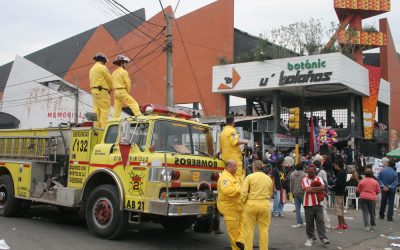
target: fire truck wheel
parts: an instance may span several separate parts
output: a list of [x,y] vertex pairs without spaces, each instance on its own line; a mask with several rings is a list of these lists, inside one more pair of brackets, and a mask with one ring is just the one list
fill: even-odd
[[114,239],[119,237],[123,235],[126,230],[128,222],[128,212],[120,210],[120,201],[118,193],[117,187],[113,185],[101,185],[94,189],[89,195],[88,199],[86,203],[86,207],[85,212],[87,224],[90,231],[95,235],[101,238],[110,239]]
[[161,223],[165,230],[170,231],[183,231],[189,229],[193,225],[197,218],[195,217],[197,216],[185,216],[181,217],[162,217],[160,220]]
[[4,175],[0,176],[0,215],[7,217],[16,216],[18,213],[20,206],[20,200],[16,198],[15,199],[14,186],[13,181],[11,176],[9,175]]

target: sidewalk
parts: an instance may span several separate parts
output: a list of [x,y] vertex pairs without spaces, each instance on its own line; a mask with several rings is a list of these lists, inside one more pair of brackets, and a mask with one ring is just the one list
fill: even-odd
[[[270,249],[344,249],[359,250],[382,249],[386,250],[391,249],[395,250],[400,248],[390,247],[391,242],[400,244],[400,239],[388,239],[387,236],[397,237],[400,236],[400,216],[396,210],[394,214],[394,221],[390,222],[383,220],[377,219],[377,226],[375,232],[365,232],[363,229],[362,211],[349,208],[345,215],[346,221],[350,228],[347,230],[337,230],[331,229],[327,230],[327,236],[332,243],[323,247],[318,240],[313,247],[304,247],[306,239],[305,227],[295,228],[291,226],[295,224],[294,206],[290,201],[284,205],[284,217],[272,217],[270,229]],[[328,212],[332,226],[337,226],[337,217],[335,216],[333,208],[328,208]],[[258,245],[257,239],[254,245]]]

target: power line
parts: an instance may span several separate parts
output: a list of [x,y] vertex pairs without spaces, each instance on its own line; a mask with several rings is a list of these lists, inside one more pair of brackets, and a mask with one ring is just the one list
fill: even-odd
[[144,19],[142,17],[138,16],[132,12],[130,11],[125,7],[117,1],[115,0],[112,1],[124,9],[132,15],[142,20],[147,23],[151,24],[155,26],[161,27],[165,27],[165,26],[157,24],[154,23]]
[[[66,94],[61,92],[57,92],[55,93],[49,93],[44,95],[34,96],[29,97],[25,98],[14,99],[3,101],[3,103],[10,102],[18,102],[16,101],[26,100],[34,98],[41,97],[49,96],[59,94],[64,94],[64,95]],[[159,49],[159,47],[157,47],[149,53],[138,58],[136,57],[140,54],[138,52],[134,58],[134,59],[138,59],[135,62],[137,63],[143,60],[147,57],[154,53],[155,51]],[[85,87],[87,88],[79,88],[79,90],[90,90],[90,87]],[[79,75],[78,77],[86,76],[86,74],[84,75]],[[72,80],[76,78],[76,76],[75,76],[70,79]],[[69,82],[68,79],[66,79],[64,80],[68,83]],[[30,89],[39,89],[36,87],[32,88]],[[70,87],[73,88],[75,87],[71,85]],[[150,42],[146,45],[148,45],[152,42]],[[34,80],[30,82],[34,82],[35,80]],[[36,81],[36,82],[40,84],[40,82],[38,82]],[[142,52],[143,50],[139,51]],[[130,64],[133,65],[135,64]],[[42,86],[45,87],[47,86]],[[52,90],[55,91],[57,90]],[[14,86],[13,84],[12,86]],[[29,92],[31,92],[30,90]],[[160,33],[161,35],[161,32]]]
[[[194,73],[194,72],[188,53],[185,45],[183,42],[183,47],[186,57],[188,61],[188,64],[192,74],[193,78],[195,82],[195,85],[199,95],[201,103],[204,103],[202,95],[200,91],[196,77]],[[182,38],[179,27],[177,22],[175,22],[178,33],[181,38]],[[205,105],[202,105],[202,107],[205,113],[207,113],[207,109],[206,109]],[[160,1],[161,3],[161,0]]]
[[[126,13],[122,11],[122,12],[124,15],[121,15],[117,12],[122,10],[115,4],[110,0],[104,0],[107,5],[109,6],[108,8],[114,12],[117,16],[122,17],[127,14]],[[134,28],[141,32],[142,34],[151,39],[153,38],[145,32],[139,28],[139,25],[133,25],[126,20],[122,18],[121,20],[124,22],[128,23],[130,25]],[[144,28],[146,27],[144,26],[143,26]]]
[[159,53],[154,57],[147,63],[145,64],[137,70],[131,73],[130,75],[137,73],[137,72],[142,70],[143,69],[151,63],[162,54],[163,54],[163,51],[162,51]]
[[[93,64],[93,62],[92,62],[78,66],[74,68],[68,69],[64,71],[59,72],[46,76],[39,78],[34,79],[27,81],[16,83],[12,85],[6,86],[8,88],[20,85],[29,83],[33,81],[37,81],[52,77],[54,76],[59,77],[59,75],[64,73],[79,69]],[[150,42],[146,42],[146,43],[130,48],[119,52],[110,56],[111,57],[115,56],[122,53],[128,52],[135,49],[139,48],[148,44]]]

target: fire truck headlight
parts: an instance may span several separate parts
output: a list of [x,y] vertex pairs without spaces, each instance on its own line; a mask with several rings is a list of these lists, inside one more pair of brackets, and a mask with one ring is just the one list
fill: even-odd
[[172,177],[172,175],[171,170],[167,169],[168,170],[164,169],[161,172],[161,177],[162,181],[170,181]]

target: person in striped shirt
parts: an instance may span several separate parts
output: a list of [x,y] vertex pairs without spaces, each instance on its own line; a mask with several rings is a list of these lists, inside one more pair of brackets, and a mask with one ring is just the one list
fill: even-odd
[[[315,231],[314,220],[316,225],[319,238],[324,245],[329,244],[329,240],[327,239],[325,225],[323,215],[323,200],[317,194],[325,191],[324,180],[320,177],[316,176],[316,169],[314,165],[310,165],[307,170],[307,176],[303,178],[302,187],[305,193],[304,194],[303,204],[305,212],[306,226],[306,233],[308,238],[305,244],[305,246],[311,247],[316,239],[315,235]],[[319,185],[315,185],[316,182]]]

